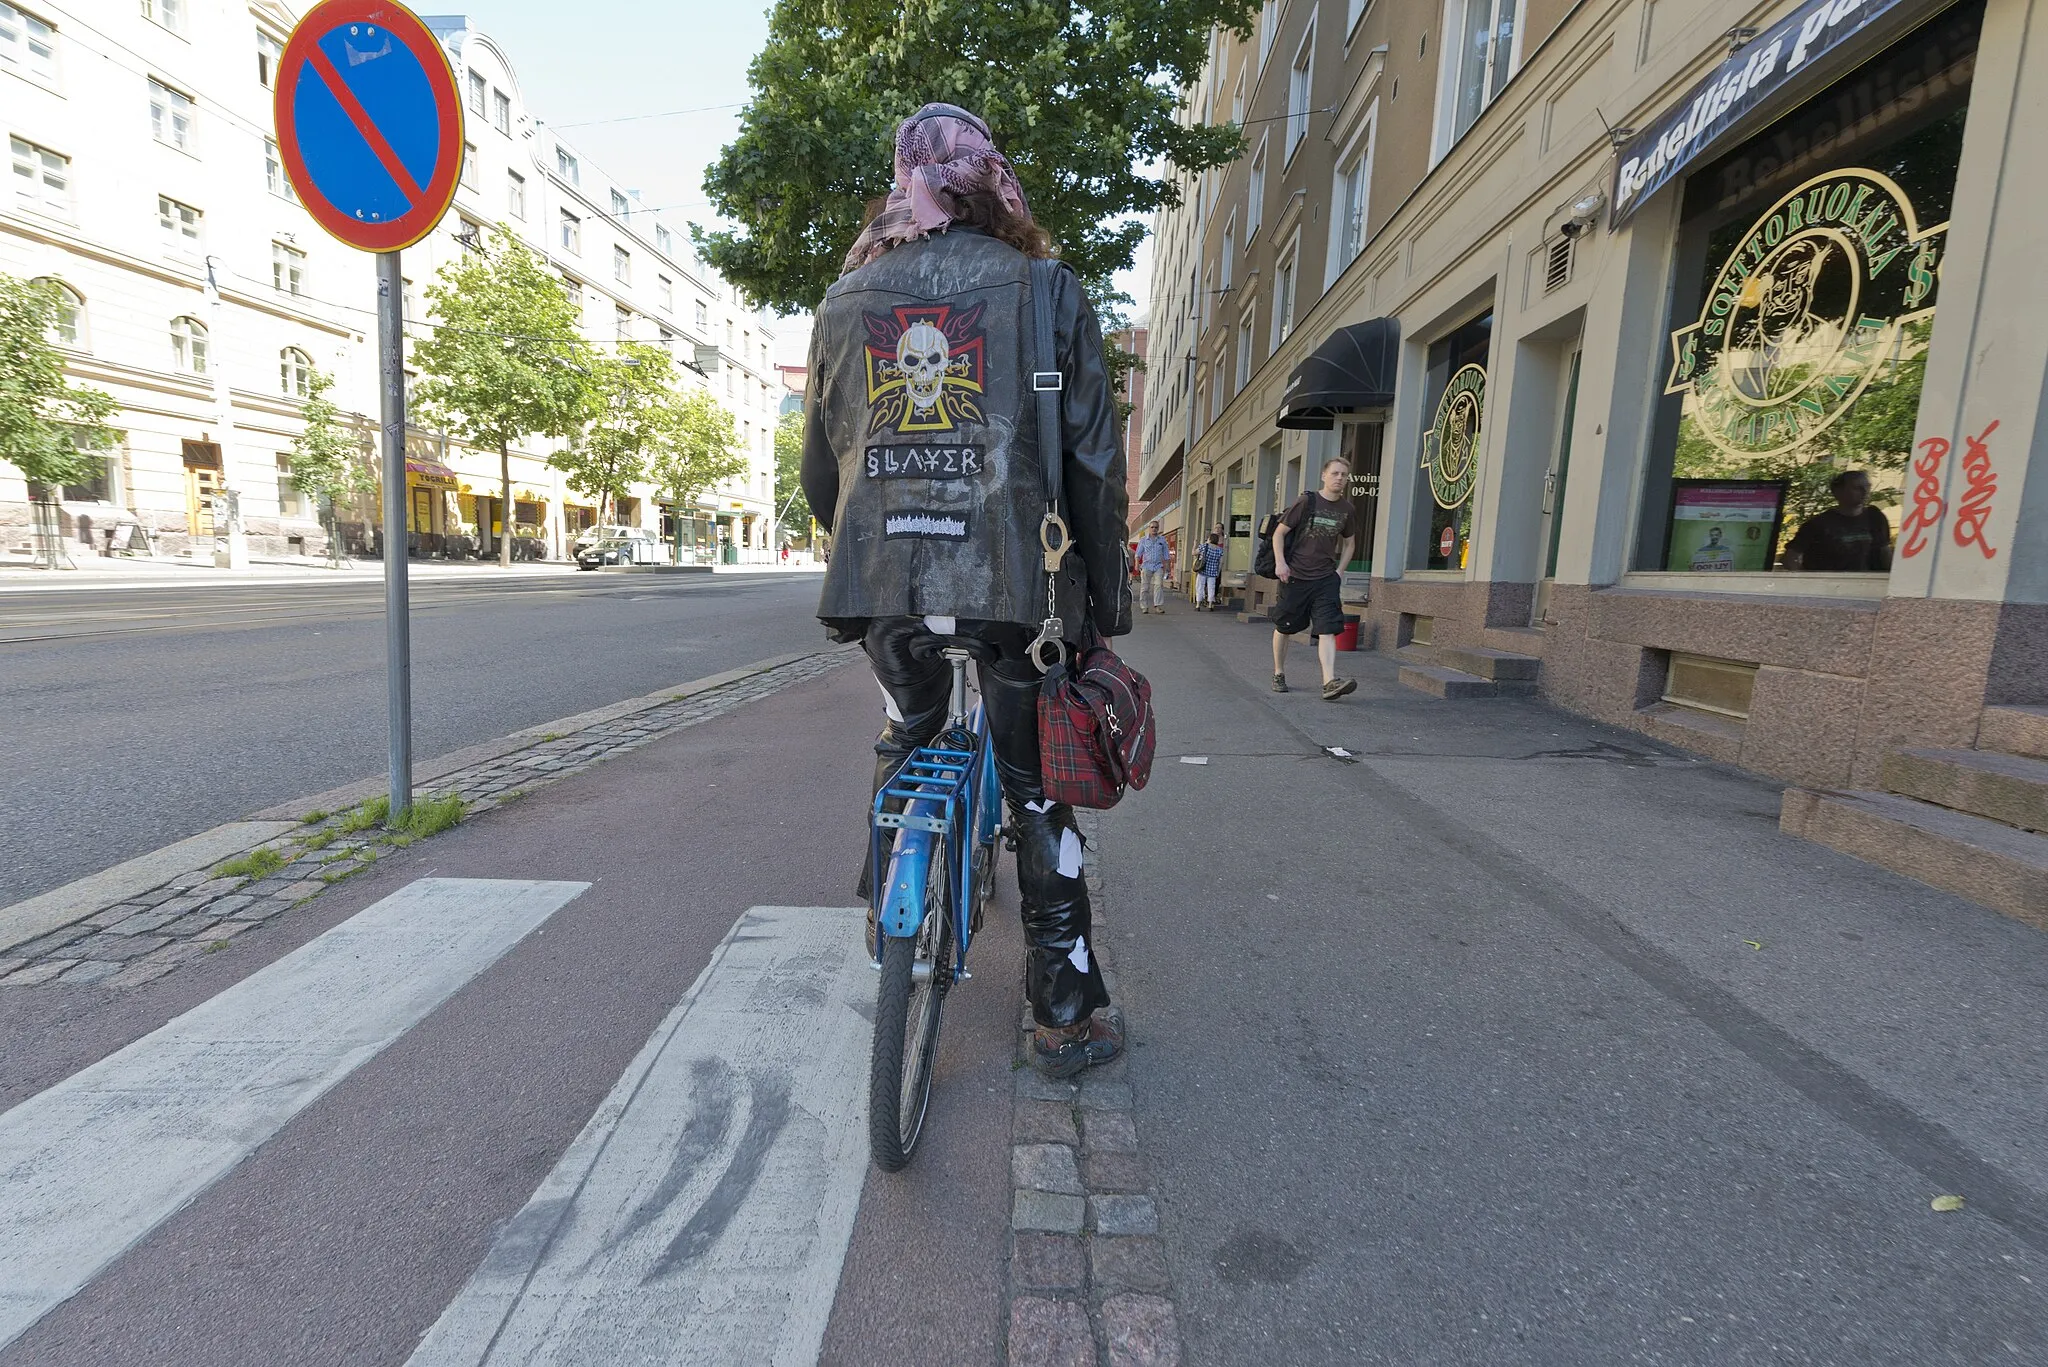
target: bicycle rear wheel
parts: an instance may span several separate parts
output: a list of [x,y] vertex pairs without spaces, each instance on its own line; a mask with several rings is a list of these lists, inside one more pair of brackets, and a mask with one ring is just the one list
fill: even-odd
[[950,896],[951,875],[944,839],[934,840],[926,881],[922,924],[914,937],[888,937],[884,946],[871,1060],[870,1101],[871,1154],[877,1167],[893,1173],[908,1165],[921,1133],[928,1104],[945,988],[950,983],[953,953]]

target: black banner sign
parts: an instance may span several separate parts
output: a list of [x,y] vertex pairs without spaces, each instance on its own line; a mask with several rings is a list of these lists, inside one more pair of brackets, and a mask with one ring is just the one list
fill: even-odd
[[1619,227],[1642,203],[1719,140],[1719,136],[1823,56],[1908,0],[1809,0],[1791,15],[1764,31],[1727,59],[1668,113],[1628,142],[1619,155],[1612,201],[1611,227]]
[[865,450],[865,473],[868,478],[881,479],[915,478],[949,480],[963,479],[980,475],[985,467],[984,448],[977,446],[867,446]]

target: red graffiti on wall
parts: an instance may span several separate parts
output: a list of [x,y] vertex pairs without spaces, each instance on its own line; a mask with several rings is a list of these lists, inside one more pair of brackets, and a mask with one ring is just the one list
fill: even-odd
[[1983,528],[1991,513],[1992,501],[1997,489],[1996,478],[1986,440],[2000,425],[1995,419],[1978,436],[1967,438],[1962,466],[1966,488],[1958,501],[1952,534],[1957,546],[1976,545],[1987,559],[1995,557],[1997,551],[1984,539]]
[[1946,438],[1935,436],[1921,440],[1912,468],[1917,481],[1913,489],[1911,505],[1901,522],[1899,549],[1902,558],[1913,558],[1926,548],[1926,533],[1939,525],[1946,511],[1946,503],[1941,494],[1941,469],[1952,447]]

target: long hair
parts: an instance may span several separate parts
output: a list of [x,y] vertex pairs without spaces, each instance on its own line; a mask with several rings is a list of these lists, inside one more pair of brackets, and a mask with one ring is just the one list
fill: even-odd
[[[1034,258],[1051,258],[1057,254],[1049,235],[1027,211],[1022,214],[1012,212],[994,191],[976,191],[957,196],[954,221],[978,229]],[[862,224],[863,229],[876,218],[887,205],[887,197],[878,197],[867,202]]]

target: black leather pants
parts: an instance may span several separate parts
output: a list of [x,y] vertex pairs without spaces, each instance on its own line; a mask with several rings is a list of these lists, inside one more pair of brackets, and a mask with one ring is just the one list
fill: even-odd
[[[1070,807],[1046,803],[1041,790],[1036,708],[1041,677],[1025,653],[1033,632],[1018,624],[960,621],[955,634],[992,646],[997,658],[977,665],[998,774],[1007,806],[1006,825],[1016,842],[1018,883],[1027,950],[1026,989],[1036,1022],[1048,1026],[1073,1025],[1110,1001],[1091,942],[1091,909],[1081,869],[1080,837]],[[941,644],[916,617],[875,618],[862,642],[875,673],[901,720],[892,717],[877,742],[877,789],[913,751],[943,730],[950,688],[950,666],[937,652]],[[1061,873],[1063,846],[1073,875]]]

